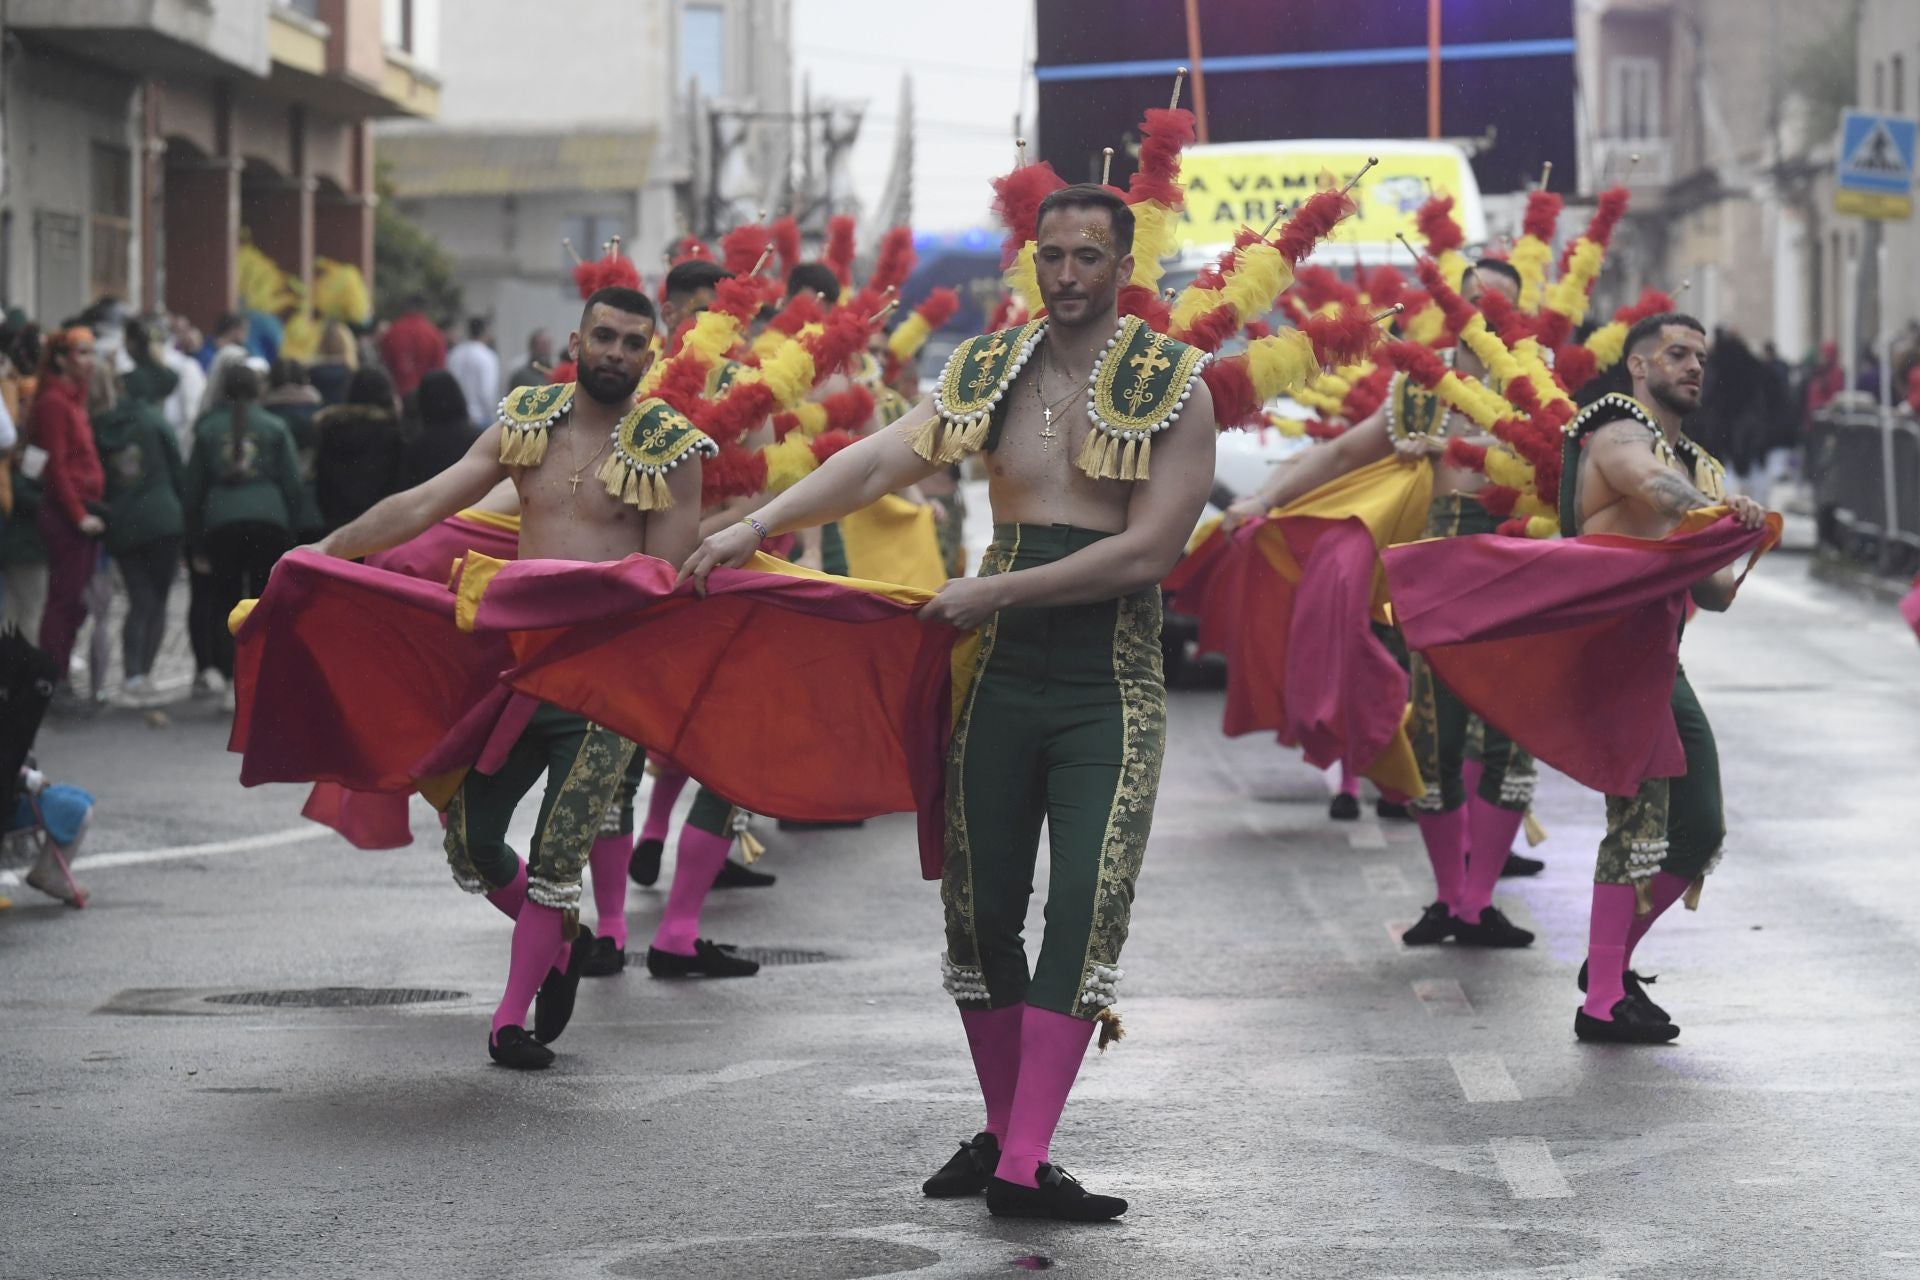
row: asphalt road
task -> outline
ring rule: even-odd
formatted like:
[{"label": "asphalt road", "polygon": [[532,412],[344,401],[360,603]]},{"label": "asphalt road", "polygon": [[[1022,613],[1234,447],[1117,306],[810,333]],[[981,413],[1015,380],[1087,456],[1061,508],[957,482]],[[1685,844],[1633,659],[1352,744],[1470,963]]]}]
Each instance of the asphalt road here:
[{"label": "asphalt road", "polygon": [[[1175,696],[1170,764],[1125,963],[1128,1040],[1087,1064],[1054,1150],[1090,1187],[1131,1197],[1127,1218],[1098,1228],[998,1222],[977,1202],[925,1202],[916,1187],[980,1118],[958,1020],[940,991],[938,894],[918,879],[909,819],[848,832],[764,833],[778,887],[714,895],[705,933],[742,944],[825,954],[739,983],[666,984],[636,972],[588,984],[554,1070],[525,1077],[489,1065],[483,1038],[506,966],[507,923],[451,886],[423,809],[411,850],[364,854],[301,826],[291,789],[240,790],[215,707],[189,704],[156,729],[128,711],[48,727],[42,762],[102,799],[85,870],[96,904],[75,914],[20,888],[0,924],[0,1150],[10,1208],[0,1232],[0,1274],[41,1277],[748,1277],[981,1276],[1044,1268],[1083,1276],[1920,1277],[1919,1068],[1913,985],[1919,936],[1920,650],[1893,612],[1809,583],[1803,559],[1764,564],[1733,613],[1690,627],[1685,660],[1722,741],[1732,839],[1697,915],[1674,911],[1639,953],[1685,1033],[1673,1046],[1637,1050],[1579,1046],[1570,1034],[1601,801],[1555,776],[1542,780],[1546,875],[1502,889],[1510,914],[1542,935],[1524,954],[1402,949],[1394,937],[1430,892],[1416,833],[1408,824],[1329,823],[1323,779],[1269,742],[1221,737],[1217,693]],[[342,986],[460,993],[427,1004],[337,1009],[208,1002],[207,996]],[[665,885],[629,902],[639,940],[656,920]]]}]

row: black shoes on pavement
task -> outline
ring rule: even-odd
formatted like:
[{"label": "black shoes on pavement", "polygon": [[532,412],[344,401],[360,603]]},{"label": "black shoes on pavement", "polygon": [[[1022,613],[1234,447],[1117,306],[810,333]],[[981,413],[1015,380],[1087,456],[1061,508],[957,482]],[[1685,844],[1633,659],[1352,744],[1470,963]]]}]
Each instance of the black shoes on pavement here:
[{"label": "black shoes on pavement", "polygon": [[695,977],[728,978],[752,976],[759,971],[760,963],[739,957],[732,948],[700,938],[695,943],[695,955],[685,956],[649,947],[647,958],[648,971],[653,978],[672,978]]},{"label": "black shoes on pavement", "polygon": [[967,1142],[960,1145],[958,1152],[937,1172],[923,1184],[923,1195],[934,1198],[956,1198],[976,1195],[985,1190],[992,1179],[1000,1156],[999,1140],[991,1133],[983,1131]]},{"label": "black shoes on pavement", "polygon": [[615,975],[623,971],[626,965],[626,950],[616,945],[611,937],[602,936],[593,939],[582,963],[582,977],[599,977]]},{"label": "black shoes on pavement", "polygon": [[1392,802],[1383,798],[1376,801],[1375,809],[1376,817],[1380,819],[1393,820],[1411,820],[1411,815],[1404,804]]},{"label": "black shoes on pavement", "polygon": [[537,993],[534,1006],[533,1038],[543,1045],[551,1043],[563,1033],[574,1011],[579,981],[584,970],[587,956],[593,949],[596,940],[592,934],[583,928],[572,942],[567,969],[552,968]]},{"label": "black shoes on pavement", "polygon": [[1502,878],[1528,877],[1540,874],[1544,869],[1545,862],[1510,851],[1500,874]]},{"label": "black shoes on pavement", "polygon": [[518,1070],[540,1070],[551,1065],[557,1056],[520,1026],[509,1025],[490,1035],[488,1045],[489,1056],[497,1064]]},{"label": "black shoes on pavement", "polygon": [[1358,797],[1343,793],[1336,793],[1331,799],[1329,805],[1329,818],[1338,821],[1356,821],[1360,816],[1360,807]]},{"label": "black shoes on pavement", "polygon": [[1577,1010],[1575,1021],[1576,1038],[1584,1042],[1635,1044],[1660,1044],[1669,1042],[1680,1034],[1680,1028],[1629,995],[1616,1002],[1611,1009],[1611,1020],[1597,1019],[1587,1014],[1584,1008]]},{"label": "black shoes on pavement", "polygon": [[1444,903],[1436,901],[1424,909],[1421,919],[1403,933],[1401,941],[1408,946],[1426,946],[1438,944],[1453,936],[1461,922],[1456,919]]},{"label": "black shoes on pavement", "polygon": [[1488,948],[1517,948],[1529,946],[1536,938],[1532,932],[1514,925],[1497,907],[1489,906],[1482,911],[1477,921],[1455,919],[1454,940],[1458,945]]},{"label": "black shoes on pavement", "polygon": [[1402,944],[1409,946],[1430,946],[1452,939],[1457,945],[1484,948],[1519,948],[1529,946],[1534,940],[1535,934],[1513,924],[1498,908],[1491,906],[1484,909],[1476,922],[1455,916],[1445,904],[1436,901],[1424,909],[1421,919],[1402,934]]},{"label": "black shoes on pavement", "polygon": [[713,886],[716,889],[770,887],[778,879],[775,875],[754,870],[729,858],[725,860]]},{"label": "black shoes on pavement", "polygon": [[986,1187],[987,1207],[993,1216],[1083,1222],[1106,1221],[1124,1214],[1129,1206],[1124,1199],[1091,1194],[1075,1179],[1056,1164],[1040,1164],[1036,1172],[1038,1186],[1031,1188],[994,1177]]},{"label": "black shoes on pavement", "polygon": [[[1671,1022],[1669,1013],[1654,1002],[1646,990],[1646,985],[1658,981],[1656,976],[1643,976],[1630,969],[1623,975],[1623,985],[1627,998],[1638,1002],[1661,1021]],[[1577,977],[1577,988],[1584,994],[1588,989],[1589,974],[1587,962],[1583,961]]]}]

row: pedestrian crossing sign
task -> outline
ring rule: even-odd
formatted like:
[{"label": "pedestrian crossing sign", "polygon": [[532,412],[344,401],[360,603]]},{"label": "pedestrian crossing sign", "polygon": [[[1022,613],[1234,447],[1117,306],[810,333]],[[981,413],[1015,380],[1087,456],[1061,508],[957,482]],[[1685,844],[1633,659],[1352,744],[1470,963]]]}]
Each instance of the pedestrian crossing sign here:
[{"label": "pedestrian crossing sign", "polygon": [[1839,150],[1835,207],[1838,213],[1887,220],[1903,220],[1912,217],[1917,135],[1920,131],[1920,123],[1902,117],[1850,110],[1844,115]]}]

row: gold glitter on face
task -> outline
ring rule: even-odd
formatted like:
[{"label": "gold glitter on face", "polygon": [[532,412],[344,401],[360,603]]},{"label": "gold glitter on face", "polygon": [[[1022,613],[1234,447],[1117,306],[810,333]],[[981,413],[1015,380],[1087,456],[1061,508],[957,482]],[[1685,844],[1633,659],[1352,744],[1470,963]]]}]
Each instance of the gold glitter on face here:
[{"label": "gold glitter on face", "polygon": [[1081,232],[1083,239],[1101,246],[1106,249],[1112,249],[1112,240],[1108,227],[1101,223],[1090,223],[1082,227]]}]

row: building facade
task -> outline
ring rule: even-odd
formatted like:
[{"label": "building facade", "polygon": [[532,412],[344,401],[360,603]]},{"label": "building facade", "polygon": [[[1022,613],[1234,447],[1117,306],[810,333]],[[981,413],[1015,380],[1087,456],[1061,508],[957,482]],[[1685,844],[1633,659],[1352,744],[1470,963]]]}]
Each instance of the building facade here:
[{"label": "building facade", "polygon": [[203,328],[236,303],[238,245],[248,236],[290,276],[310,283],[316,255],[354,264],[371,280],[373,192],[369,120],[389,115],[431,115],[438,104],[430,44],[438,0],[13,0],[0,11],[6,53],[0,68],[0,295],[43,321],[56,322],[104,296],[183,312]]},{"label": "building facade", "polygon": [[1849,105],[1913,115],[1920,97],[1920,5],[1901,0],[1580,0],[1576,13],[1579,51],[1583,191],[1625,182],[1634,203],[1611,260],[1600,300],[1617,304],[1648,283],[1671,292],[1688,285],[1681,302],[1710,326],[1731,326],[1756,347],[1770,341],[1791,360],[1829,339],[1848,346],[1872,340],[1877,322],[1877,245],[1884,233],[1889,246],[1888,309],[1896,325],[1920,312],[1920,269],[1913,223],[1880,225],[1833,213],[1837,112]]},{"label": "building facade", "polygon": [[740,152],[759,173],[787,164],[781,138],[790,97],[788,0],[625,0],[616,6],[585,0],[553,0],[534,13],[518,0],[460,0],[460,21],[441,30],[442,109],[432,124],[397,120],[378,129],[375,155],[401,212],[435,237],[452,257],[467,311],[490,317],[506,364],[533,330],[544,328],[563,340],[579,313],[563,239],[581,256],[595,256],[613,236],[649,277],[657,273],[667,246],[681,233],[703,147],[701,99],[764,115],[770,127],[751,130]]}]

